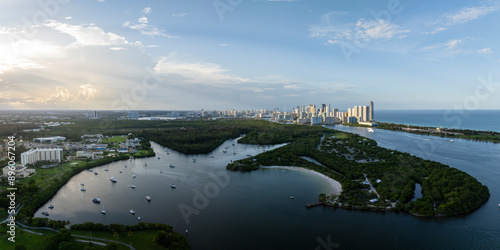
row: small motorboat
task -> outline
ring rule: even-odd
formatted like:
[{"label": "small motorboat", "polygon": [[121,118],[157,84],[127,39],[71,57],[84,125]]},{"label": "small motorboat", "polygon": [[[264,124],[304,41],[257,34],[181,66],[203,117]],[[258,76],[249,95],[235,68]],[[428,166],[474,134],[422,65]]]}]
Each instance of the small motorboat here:
[{"label": "small motorboat", "polygon": [[147,201],[150,201],[151,199],[151,197],[149,196],[147,196],[145,197]]},{"label": "small motorboat", "polygon": [[43,212],[40,214],[47,216],[49,216],[49,213],[47,212]]},{"label": "small motorboat", "polygon": [[81,191],[86,191],[86,189],[85,188],[81,188]]},{"label": "small motorboat", "polygon": [[95,198],[91,201],[95,203],[100,203],[101,199],[100,201],[100,198]]},{"label": "small motorboat", "polygon": [[137,187],[135,185],[131,185],[131,188],[134,189]]},{"label": "small motorboat", "polygon": [[130,211],[131,214],[135,215],[135,212],[132,208]]},{"label": "small motorboat", "polygon": [[294,199],[294,196],[290,196],[291,199]]},{"label": "small motorboat", "polygon": [[136,175],[135,174],[131,177],[136,178]]},{"label": "small motorboat", "polygon": [[54,207],[52,204],[48,206],[49,209],[53,209]]},{"label": "small motorboat", "polygon": [[170,187],[172,188],[176,188],[176,185],[175,184],[171,184]]}]

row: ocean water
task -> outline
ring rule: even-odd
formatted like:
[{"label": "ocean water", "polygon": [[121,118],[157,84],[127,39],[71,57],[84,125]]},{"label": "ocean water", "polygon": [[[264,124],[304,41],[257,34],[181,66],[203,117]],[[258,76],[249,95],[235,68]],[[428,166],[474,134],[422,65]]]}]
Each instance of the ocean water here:
[{"label": "ocean water", "polygon": [[500,132],[500,110],[455,110],[452,109],[448,110],[375,110],[375,120],[381,122],[405,124],[410,125],[425,126],[449,128],[465,129]]}]

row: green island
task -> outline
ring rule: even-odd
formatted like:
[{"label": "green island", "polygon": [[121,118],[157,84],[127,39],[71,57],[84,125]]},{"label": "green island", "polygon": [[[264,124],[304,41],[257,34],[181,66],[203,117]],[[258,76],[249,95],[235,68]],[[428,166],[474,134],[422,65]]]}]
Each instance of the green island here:
[{"label": "green island", "polygon": [[[436,136],[450,138],[489,142],[496,143],[500,143],[500,133],[493,131],[482,131],[463,129],[459,129],[441,128],[420,126],[389,123],[377,122],[378,126],[376,128],[381,129],[404,132],[416,134]],[[342,124],[347,126],[364,127],[372,127],[356,123],[346,123]]]},{"label": "green island", "polygon": [[[60,233],[39,229],[29,229],[46,235],[40,236],[16,228],[17,235],[23,235],[21,243],[1,242],[0,246],[14,247],[18,244],[37,249],[47,248],[53,242],[44,239],[54,236],[72,234],[88,235],[88,228],[95,228],[93,236],[108,239],[117,239],[121,242],[142,242],[147,249],[165,248],[190,249],[184,237],[174,233],[168,225],[164,228],[139,226],[134,231],[128,226],[108,226],[90,223],[74,225],[66,232],[68,222],[48,220],[41,223],[46,218],[33,218],[35,211],[49,200],[72,176],[86,169],[131,157],[150,157],[155,155],[149,141],[153,141],[185,154],[206,154],[214,150],[226,140],[241,137],[238,142],[259,145],[283,145],[279,148],[227,164],[227,169],[233,171],[252,171],[264,166],[287,166],[307,168],[323,174],[341,183],[342,191],[340,195],[319,194],[318,201],[322,204],[351,209],[405,211],[417,216],[437,217],[467,214],[477,209],[489,199],[488,188],[466,173],[440,163],[426,160],[404,153],[379,147],[375,141],[350,133],[341,132],[319,126],[288,125],[259,120],[240,119],[212,120],[201,119],[174,121],[117,121],[110,119],[101,121],[85,120],[76,120],[74,124],[51,128],[35,135],[22,131],[30,127],[23,124],[6,127],[0,134],[5,137],[14,134],[25,141],[29,141],[35,137],[62,135],[73,141],[79,141],[84,134],[100,133],[109,137],[108,143],[115,144],[123,141],[122,134],[142,138],[140,150],[135,153],[119,153],[96,160],[77,160],[65,161],[57,167],[45,168],[35,166],[37,173],[17,183],[17,203],[22,205],[16,216],[16,221],[32,227],[43,225],[57,229]],[[101,246],[75,241],[72,236],[69,243],[59,242],[59,249],[128,249],[125,245]],[[0,201],[0,212],[5,215],[9,202],[7,195],[7,181],[0,183],[2,194]],[[422,197],[412,201],[417,183],[421,185]],[[3,229],[0,234],[4,239],[8,236]],[[6,160],[0,163],[8,165]],[[8,228],[2,223],[2,229]],[[154,240],[159,237],[165,240]]]}]

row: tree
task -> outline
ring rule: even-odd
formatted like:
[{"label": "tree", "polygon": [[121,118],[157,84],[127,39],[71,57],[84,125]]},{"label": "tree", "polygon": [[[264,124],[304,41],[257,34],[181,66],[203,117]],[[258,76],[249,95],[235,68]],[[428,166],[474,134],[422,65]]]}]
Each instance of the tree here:
[{"label": "tree", "polygon": [[106,245],[105,249],[110,250],[117,250],[118,248],[118,244],[115,242],[108,242]]},{"label": "tree", "polygon": [[26,246],[22,244],[18,244],[15,246],[15,250],[27,250]]}]

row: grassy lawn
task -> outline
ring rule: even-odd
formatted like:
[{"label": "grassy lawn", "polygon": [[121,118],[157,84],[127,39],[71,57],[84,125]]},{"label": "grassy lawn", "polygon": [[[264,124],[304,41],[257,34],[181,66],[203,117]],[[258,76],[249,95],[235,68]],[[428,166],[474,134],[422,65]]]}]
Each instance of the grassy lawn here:
[{"label": "grassy lawn", "polygon": [[15,244],[7,239],[11,235],[7,233],[8,229],[6,224],[0,224],[0,238],[1,236],[0,245],[0,249],[14,249],[15,245],[20,244],[24,245],[29,249],[42,249],[47,243],[45,238],[50,237],[56,233],[46,230],[32,230],[35,231],[40,231],[45,235],[38,235],[23,231],[17,228],[16,231]]},{"label": "grassy lawn", "polygon": [[[133,236],[129,237],[127,232],[118,234],[118,241],[123,242],[127,244],[130,244],[137,249],[166,249],[162,247],[155,244],[152,240],[154,236],[158,231],[154,230],[148,230],[144,231],[132,231],[132,235]],[[116,237],[113,237],[113,233],[106,231],[92,231],[92,237],[108,239],[112,240],[116,240]],[[90,232],[88,231],[75,230],[71,230],[72,234],[80,235],[90,237]],[[119,249],[130,249],[122,245],[119,245]]]},{"label": "grassy lawn", "polygon": [[348,137],[348,135],[346,133],[338,132],[333,134],[336,138],[341,139],[347,139]]},{"label": "grassy lawn", "polygon": [[125,136],[114,136],[110,138],[104,138],[100,141],[103,143],[111,143],[109,144],[118,143],[122,143],[126,141],[127,137]]}]

